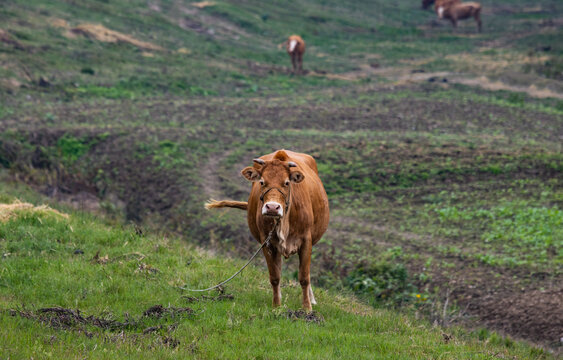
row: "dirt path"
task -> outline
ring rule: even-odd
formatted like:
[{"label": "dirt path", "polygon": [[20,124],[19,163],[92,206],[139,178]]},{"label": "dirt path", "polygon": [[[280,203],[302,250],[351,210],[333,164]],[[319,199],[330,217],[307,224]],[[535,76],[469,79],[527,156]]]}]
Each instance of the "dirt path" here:
[{"label": "dirt path", "polygon": [[512,85],[499,81],[492,80],[485,76],[476,77],[472,77],[467,74],[447,72],[420,72],[415,69],[389,67],[391,68],[379,68],[375,69],[368,65],[364,65],[360,70],[340,74],[320,73],[313,72],[309,75],[316,76],[324,76],[331,79],[350,81],[358,80],[372,76],[379,76],[386,77],[394,81],[390,86],[429,81],[430,82],[437,82],[459,84],[495,91],[502,90],[525,93],[532,97],[539,98],[550,98],[563,99],[563,93],[559,93],[547,88],[539,88],[533,84],[529,86],[520,86]]},{"label": "dirt path", "polygon": [[220,178],[216,175],[216,170],[223,159],[229,155],[229,151],[220,155],[211,155],[207,160],[205,165],[202,170],[202,187],[204,192],[208,198],[213,199],[218,199],[222,197]]}]

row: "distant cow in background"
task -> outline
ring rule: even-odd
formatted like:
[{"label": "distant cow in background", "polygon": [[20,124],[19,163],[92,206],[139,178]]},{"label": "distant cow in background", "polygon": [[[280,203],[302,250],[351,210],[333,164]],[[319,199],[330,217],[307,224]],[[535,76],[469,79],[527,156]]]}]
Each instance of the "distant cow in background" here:
[{"label": "distant cow in background", "polygon": [[298,71],[302,73],[303,67],[303,56],[305,52],[305,42],[300,36],[296,35],[291,35],[286,42],[286,49],[291,59],[294,73]]},{"label": "distant cow in background", "polygon": [[452,4],[461,2],[461,0],[422,0],[422,7],[423,9],[427,9],[430,5],[435,4],[435,11],[437,12],[438,7],[440,6],[444,6],[444,7],[448,6]]},{"label": "distant cow in background", "polygon": [[438,6],[438,0],[436,3],[436,10],[439,18],[441,19],[445,18],[451,21],[453,27],[456,28],[457,26],[457,21],[467,19],[473,16],[477,24],[478,31],[481,32],[482,26],[482,22],[480,17],[481,7],[480,3],[474,2],[467,2],[465,3],[459,2],[442,4]]}]

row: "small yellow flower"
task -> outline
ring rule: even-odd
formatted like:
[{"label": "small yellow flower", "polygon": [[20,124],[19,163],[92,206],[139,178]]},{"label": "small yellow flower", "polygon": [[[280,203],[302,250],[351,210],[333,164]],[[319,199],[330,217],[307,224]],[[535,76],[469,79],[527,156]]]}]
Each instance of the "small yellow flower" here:
[{"label": "small yellow flower", "polygon": [[417,298],[421,298],[421,295],[419,294],[416,295]]}]

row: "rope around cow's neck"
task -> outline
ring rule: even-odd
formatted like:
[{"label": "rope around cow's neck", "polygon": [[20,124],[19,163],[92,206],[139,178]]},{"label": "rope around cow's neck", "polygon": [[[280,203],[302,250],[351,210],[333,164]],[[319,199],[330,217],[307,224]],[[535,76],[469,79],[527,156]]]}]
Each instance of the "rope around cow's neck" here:
[{"label": "rope around cow's neck", "polygon": [[193,292],[202,292],[212,290],[220,287],[230,281],[240,273],[247,267],[256,256],[259,252],[261,250],[267,245],[268,245],[275,230],[279,223],[279,219],[277,217],[275,220],[274,226],[270,232],[266,240],[258,249],[252,256],[244,266],[234,274],[226,280],[214,286],[204,289],[191,289],[184,287],[179,287],[180,289]]}]

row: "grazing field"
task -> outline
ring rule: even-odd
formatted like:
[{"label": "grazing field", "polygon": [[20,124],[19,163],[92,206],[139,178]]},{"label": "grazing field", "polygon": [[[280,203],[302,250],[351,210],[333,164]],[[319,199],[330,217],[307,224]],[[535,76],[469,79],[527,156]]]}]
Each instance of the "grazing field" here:
[{"label": "grazing field", "polygon": [[[208,198],[246,200],[250,186],[238,173],[256,157],[282,147],[315,156],[331,205],[331,224],[323,240],[313,249],[312,280],[326,294],[354,292],[360,300],[379,308],[393,308],[440,325],[462,324],[488,339],[490,330],[531,342],[557,353],[561,348],[563,293],[563,75],[563,4],[547,0],[482,1],[483,33],[477,34],[473,21],[462,22],[456,31],[429,11],[420,10],[420,1],[262,1],[195,3],[176,1],[80,1],[3,1],[0,8],[0,168],[2,183],[23,182],[55,201],[114,219],[115,223],[132,222],[145,232],[159,231],[173,239],[184,238],[187,248],[172,239],[167,242],[172,249],[192,253],[197,245],[222,257],[245,258],[258,246],[248,233],[245,213],[235,210],[205,212],[203,204]],[[266,271],[262,263],[255,287],[233,290],[262,310],[245,309],[237,321],[262,316],[262,333],[280,313],[267,311]],[[3,307],[30,302],[38,307],[20,310],[28,319],[2,317],[8,328],[40,317],[39,306],[77,307],[70,300],[50,297],[43,301],[31,296],[19,299],[7,297]],[[289,57],[277,46],[295,32],[307,41],[303,76],[292,75]],[[131,297],[130,306],[116,300],[108,306],[115,314],[128,312],[144,326],[142,311],[160,301],[147,289],[144,304]],[[29,261],[44,262],[50,251],[38,240],[41,249],[29,248]],[[85,315],[102,316],[102,299],[90,298]],[[296,276],[296,258],[284,264],[285,283],[292,284]],[[178,309],[183,307],[171,291],[158,298]],[[460,354],[420,353],[411,356],[460,358]],[[224,316],[236,306],[212,302]],[[317,311],[326,318],[337,308],[318,307]],[[2,234],[2,252],[14,242]],[[135,251],[154,252],[146,243]],[[112,277],[121,271],[116,263],[114,269],[106,274]],[[506,339],[510,351],[521,345]],[[202,356],[217,357],[222,353],[204,352]],[[247,357],[248,353],[227,353],[235,357]],[[289,303],[288,309],[297,309],[298,303]],[[125,229],[120,238],[132,235]]]},{"label": "grazing field", "polygon": [[355,359],[392,358],[396,359],[458,357],[485,359],[503,357],[550,358],[543,350],[527,346],[485,331],[468,332],[460,328],[444,329],[389,310],[378,310],[361,303],[350,294],[317,289],[318,307],[310,314],[298,309],[301,289],[297,281],[283,281],[284,306],[271,310],[270,285],[262,269],[251,267],[239,278],[233,281],[225,292],[202,295],[181,291],[182,286],[204,286],[235,271],[243,262],[216,257],[178,239],[143,233],[131,226],[119,227],[79,212],[67,213],[18,201],[7,193],[39,200],[38,196],[10,186],[0,191],[0,248],[3,254],[0,287],[0,334],[2,338],[0,353],[3,358],[76,358],[117,359],[134,357],[151,359],[202,358],[257,358],[272,359],[301,357],[311,359],[344,358]]}]

